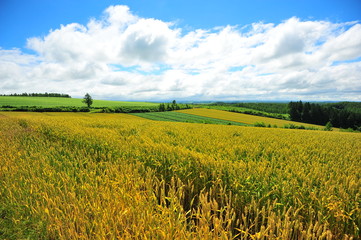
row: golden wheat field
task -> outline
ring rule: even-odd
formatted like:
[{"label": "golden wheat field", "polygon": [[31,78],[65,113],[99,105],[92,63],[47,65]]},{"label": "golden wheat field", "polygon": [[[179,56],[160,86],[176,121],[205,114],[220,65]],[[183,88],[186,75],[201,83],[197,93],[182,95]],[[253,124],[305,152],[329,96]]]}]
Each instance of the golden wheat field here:
[{"label": "golden wheat field", "polygon": [[208,117],[225,120],[238,122],[252,125],[253,124],[263,122],[274,126],[281,127],[292,124],[295,125],[302,125],[306,127],[317,129],[322,129],[323,127],[318,125],[305,123],[301,123],[292,121],[285,120],[252,115],[248,114],[238,113],[219,110],[214,109],[200,108],[194,108],[192,109],[180,110],[177,112],[181,112],[201,116]]},{"label": "golden wheat field", "polygon": [[361,211],[361,134],[351,133],[217,125],[150,121],[126,114],[50,113],[10,113],[0,113],[0,239],[360,239]]}]

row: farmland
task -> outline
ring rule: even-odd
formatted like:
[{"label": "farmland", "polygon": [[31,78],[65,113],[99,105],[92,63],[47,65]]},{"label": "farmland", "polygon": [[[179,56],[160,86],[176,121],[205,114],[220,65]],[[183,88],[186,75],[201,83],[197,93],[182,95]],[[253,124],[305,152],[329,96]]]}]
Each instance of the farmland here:
[{"label": "farmland", "polygon": [[133,115],[152,120],[159,121],[167,121],[180,122],[197,123],[216,124],[229,125],[234,125],[243,126],[247,125],[239,122],[238,122],[223,120],[214,118],[198,116],[198,115],[189,114],[178,112],[170,111],[172,112],[162,112],[140,113],[133,113]]},{"label": "farmland", "polygon": [[356,133],[309,131],[274,128],[263,128],[153,121],[127,114],[51,113],[34,113],[2,112],[0,116],[0,235],[3,239],[213,239],[351,239],[360,237],[361,215],[361,135]]},{"label": "farmland", "polygon": [[286,125],[302,125],[306,127],[318,129],[322,129],[322,126],[312,124],[293,122],[295,121],[290,121],[272,118],[257,116],[247,114],[228,112],[214,109],[198,108],[193,109],[181,110],[179,112],[190,114],[194,114],[194,115],[207,117],[220,119],[230,121],[238,122],[251,125],[257,123],[264,122],[265,124],[269,124],[273,126],[282,127]]},{"label": "farmland", "polygon": [[[23,106],[51,107],[81,107],[85,106],[85,105],[80,98],[73,98],[51,97],[30,97],[16,96],[18,97],[12,96],[0,96],[0,106],[12,106],[16,107]],[[156,103],[144,102],[133,102],[98,100],[94,100],[93,107],[130,107],[128,106],[135,107],[146,107],[157,106],[160,105]]]},{"label": "farmland", "polygon": [[[240,113],[250,114],[252,115],[268,117],[282,119],[289,119],[289,114],[287,113],[277,113],[262,111],[256,109],[250,108],[242,107],[231,105],[216,105],[208,104],[210,105],[203,104],[199,104],[201,105],[196,105],[197,107],[204,108],[220,110],[233,112]],[[257,107],[257,106],[258,105],[254,106]],[[269,109],[272,110],[274,109]]]}]

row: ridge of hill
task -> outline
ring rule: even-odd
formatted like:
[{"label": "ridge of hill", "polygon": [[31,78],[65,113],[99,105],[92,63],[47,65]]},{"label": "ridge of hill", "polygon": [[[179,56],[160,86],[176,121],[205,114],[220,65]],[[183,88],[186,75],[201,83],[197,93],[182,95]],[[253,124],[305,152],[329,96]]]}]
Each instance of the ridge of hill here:
[{"label": "ridge of hill", "polygon": [[[74,98],[52,97],[28,97],[22,96],[18,97],[12,96],[0,96],[0,106],[9,106],[16,107],[25,106],[48,107],[82,107],[87,106],[81,101],[84,99],[78,98]],[[144,102],[131,102],[121,101],[99,100],[93,100],[93,107],[97,108],[98,107],[120,107],[137,106],[137,107],[141,106],[143,107],[158,106],[158,103]]]}]

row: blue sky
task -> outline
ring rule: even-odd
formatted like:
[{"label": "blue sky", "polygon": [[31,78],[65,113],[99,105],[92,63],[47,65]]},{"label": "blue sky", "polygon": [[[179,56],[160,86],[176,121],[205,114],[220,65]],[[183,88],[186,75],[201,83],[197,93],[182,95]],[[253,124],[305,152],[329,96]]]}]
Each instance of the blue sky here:
[{"label": "blue sky", "polygon": [[[0,0],[0,64],[0,89],[2,93],[19,92],[66,91],[74,96],[82,96],[83,92],[92,92],[96,97],[126,100],[165,100],[177,97],[186,100],[347,100],[361,100],[361,65],[361,41],[360,37],[361,4],[360,0],[326,1],[276,1],[264,0],[242,1],[231,0],[227,1],[133,0],[120,1],[70,0],[55,1],[43,0]],[[79,87],[64,89],[64,85],[75,85]]]},{"label": "blue sky", "polygon": [[175,21],[182,26],[186,26],[190,29],[203,28],[212,28],[216,26],[237,25],[244,25],[260,21],[277,23],[294,16],[304,19],[329,20],[335,22],[361,20],[361,0],[331,0],[327,1],[303,0],[254,0],[250,1],[234,0],[224,1],[212,0],[208,1],[170,0],[159,0],[155,1],[143,0],[133,0],[121,1],[107,0],[103,1],[95,0],[64,0],[60,1],[42,0],[0,0],[0,46],[4,48],[21,47],[26,46],[26,39],[32,37],[46,35],[50,29],[55,29],[62,25],[74,22],[86,24],[90,18],[100,16],[102,11],[110,5],[120,4],[129,6],[132,12],[143,17],[160,19],[164,21]]}]

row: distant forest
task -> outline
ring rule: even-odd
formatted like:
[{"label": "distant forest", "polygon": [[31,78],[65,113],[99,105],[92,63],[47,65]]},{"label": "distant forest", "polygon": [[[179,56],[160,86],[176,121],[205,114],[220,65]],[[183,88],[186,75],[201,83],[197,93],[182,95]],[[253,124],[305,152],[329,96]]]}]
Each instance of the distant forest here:
[{"label": "distant forest", "polygon": [[[211,106],[221,106],[228,107],[227,111],[235,111],[234,107],[246,108],[262,112],[242,111],[244,113],[269,117],[281,118],[276,114],[289,114],[290,118],[289,119],[294,121],[314,124],[325,125],[329,122],[331,123],[333,127],[342,128],[346,129],[350,128],[361,131],[361,102],[340,102],[330,103],[324,102],[314,103],[298,101],[299,102],[291,102],[287,103],[277,102],[259,102],[255,103],[249,102],[232,102],[234,103],[216,102],[208,105]],[[264,113],[270,113],[268,114],[261,115]]]},{"label": "distant forest", "polygon": [[291,120],[295,121],[308,123],[322,125],[326,125],[329,121],[333,127],[344,128],[346,129],[349,128],[361,130],[361,103],[353,102],[327,103],[329,104],[320,104],[298,101],[300,102],[291,102],[288,104],[290,117]]},{"label": "distant forest", "polygon": [[236,103],[235,106],[240,107],[248,108],[260,111],[262,111],[270,113],[287,114],[288,112],[287,103],[277,103],[267,102],[263,103],[262,102],[258,103]]},{"label": "distant forest", "polygon": [[20,97],[18,96],[29,97],[56,97],[71,98],[71,96],[67,94],[57,93],[49,93],[45,92],[47,93],[26,93],[16,94],[18,93],[10,94],[0,94],[0,96],[13,96]]},{"label": "distant forest", "polygon": [[328,103],[324,105],[328,106],[341,110],[347,110],[347,111],[356,113],[361,114],[361,102],[339,102],[335,103]]}]

